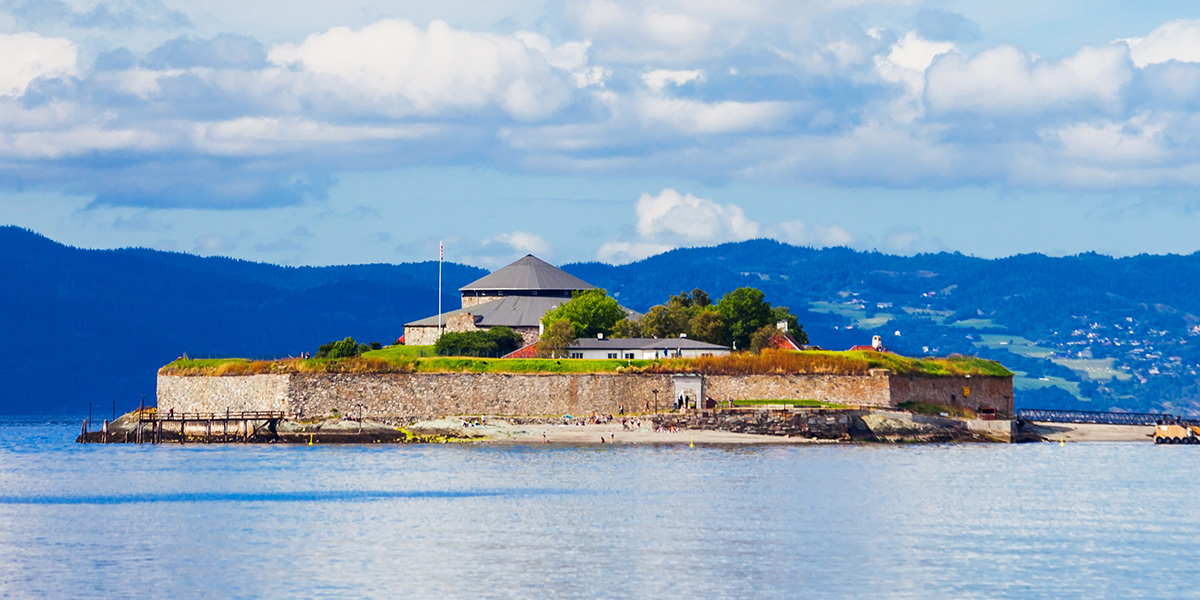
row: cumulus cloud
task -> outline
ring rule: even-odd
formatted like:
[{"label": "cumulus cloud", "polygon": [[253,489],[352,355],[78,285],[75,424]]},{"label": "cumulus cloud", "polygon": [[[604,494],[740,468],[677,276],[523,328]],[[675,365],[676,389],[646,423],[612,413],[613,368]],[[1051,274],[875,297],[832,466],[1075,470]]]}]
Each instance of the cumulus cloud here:
[{"label": "cumulus cloud", "polygon": [[854,244],[856,238],[849,232],[840,226],[835,225],[827,227],[818,225],[809,225],[799,220],[790,220],[778,224],[771,228],[770,236],[783,242],[799,246],[822,247],[850,246]]},{"label": "cumulus cloud", "polygon": [[735,204],[724,204],[667,188],[654,195],[642,193],[635,204],[635,239],[617,239],[606,242],[597,250],[596,257],[603,262],[616,263],[632,262],[679,247],[712,244],[766,237],[792,244],[819,247],[852,245],[856,239],[841,226],[808,225],[797,219],[766,225],[749,218],[741,207]]},{"label": "cumulus cloud", "polygon": [[1143,68],[1149,65],[1173,61],[1200,63],[1200,20],[1176,20],[1164,24],[1143,37],[1120,40],[1129,46],[1131,59],[1138,68]]},{"label": "cumulus cloud", "polygon": [[[495,105],[516,119],[533,120],[548,117],[570,100],[575,80],[571,74],[553,66],[545,55],[518,37],[458,30],[441,21],[433,21],[424,32],[408,20],[388,19],[357,30],[339,26],[323,33],[310,35],[300,44],[282,44],[269,49],[268,58],[272,63],[311,76],[311,90],[340,97],[350,91],[379,103],[395,104],[399,114],[437,115],[457,111],[477,111]],[[310,92],[303,86],[296,91],[301,94]],[[564,56],[554,57],[563,64]]]},{"label": "cumulus cloud", "polygon": [[653,196],[645,193],[638,198],[636,205],[637,224],[636,229],[639,235],[645,237],[663,236],[697,242],[718,242],[749,239],[758,236],[760,229],[759,223],[747,218],[743,210],[737,205],[724,205],[688,194],[682,194],[673,189],[668,188]]},{"label": "cumulus cloud", "polygon": [[875,60],[877,70],[882,79],[903,85],[904,93],[893,100],[892,116],[901,121],[910,121],[922,115],[923,111],[921,101],[925,86],[925,72],[937,57],[956,49],[953,43],[926,40],[915,32],[910,32],[893,44],[886,56],[877,56]]},{"label": "cumulus cloud", "polygon": [[655,92],[660,92],[669,84],[679,86],[694,81],[702,83],[705,79],[704,71],[699,69],[689,70],[676,70],[656,69],[642,74],[641,78],[646,87]]},{"label": "cumulus cloud", "polygon": [[14,34],[0,34],[0,56],[4,57],[0,62],[0,95],[19,96],[24,93],[32,82],[40,78],[72,76],[77,74],[77,49],[75,44],[68,39],[44,37],[36,33],[25,32]]},{"label": "cumulus cloud", "polygon": [[1003,46],[987,50],[969,58],[959,53],[949,53],[936,60],[928,70],[925,89],[925,101],[930,108],[943,112],[957,111],[999,115],[1029,113],[1056,107],[1116,109],[1120,107],[1122,88],[1132,80],[1134,74],[1127,48],[1120,44],[1100,47],[1085,47],[1072,56],[1056,61],[1041,60],[1010,46]]}]

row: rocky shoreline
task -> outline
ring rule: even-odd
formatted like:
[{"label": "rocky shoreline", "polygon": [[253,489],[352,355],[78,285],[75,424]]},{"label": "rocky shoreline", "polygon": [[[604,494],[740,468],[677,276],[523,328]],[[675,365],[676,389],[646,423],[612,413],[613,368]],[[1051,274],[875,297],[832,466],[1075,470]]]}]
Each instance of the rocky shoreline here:
[{"label": "rocky shoreline", "polygon": [[136,413],[127,414],[95,431],[80,434],[78,443],[247,443],[322,444],[420,443],[676,443],[685,438],[690,443],[727,444],[829,443],[889,443],[1010,442],[1047,440],[1046,431],[1019,427],[1012,421],[985,421],[921,415],[902,411],[877,409],[769,408],[734,410],[692,410],[655,414],[628,415],[610,420],[599,418],[485,416],[451,417],[433,420],[361,419],[332,416],[302,419],[284,418],[218,425],[196,420],[161,421],[158,428],[144,417],[140,422]]}]

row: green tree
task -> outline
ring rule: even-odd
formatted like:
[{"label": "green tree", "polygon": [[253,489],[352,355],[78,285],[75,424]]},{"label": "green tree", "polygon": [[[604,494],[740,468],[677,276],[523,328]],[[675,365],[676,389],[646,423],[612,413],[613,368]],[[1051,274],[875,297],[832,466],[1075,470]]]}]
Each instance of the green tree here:
[{"label": "green tree", "polygon": [[699,341],[723,345],[727,344],[725,323],[717,309],[713,308],[709,308],[702,310],[696,311],[691,320],[689,326],[690,331],[689,336]]},{"label": "green tree", "polygon": [[568,358],[569,346],[576,338],[575,329],[569,320],[560,318],[551,322],[545,328],[538,345],[538,356],[544,358]]},{"label": "green tree", "polygon": [[628,318],[623,318],[614,325],[612,332],[612,337],[619,338],[637,338],[643,336],[640,324],[640,321],[632,320]]},{"label": "green tree", "polygon": [[690,299],[691,301],[691,306],[695,308],[704,308],[710,306],[712,303],[709,294],[700,288],[696,288],[692,290]]},{"label": "green tree", "polygon": [[668,308],[662,305],[657,305],[650,308],[644,316],[640,319],[639,323],[642,335],[646,337],[665,338],[678,334],[678,329],[674,320]]},{"label": "green tree", "polygon": [[347,358],[360,356],[364,352],[371,350],[367,344],[358,344],[352,337],[348,337],[340,341],[331,342],[320,346],[314,358]]},{"label": "green tree", "polygon": [[768,347],[770,341],[779,331],[775,325],[767,325],[754,332],[750,339],[749,349],[755,353],[760,353],[764,348]]},{"label": "green tree", "polygon": [[765,302],[763,292],[754,288],[742,287],[726,293],[716,305],[725,324],[728,337],[738,350],[749,348],[751,336],[766,325],[773,324],[773,313],[769,303]]},{"label": "green tree", "polygon": [[548,328],[551,323],[561,319],[566,319],[575,330],[575,337],[594,337],[599,333],[610,334],[617,322],[627,316],[616,300],[608,296],[605,290],[597,288],[580,292],[575,292],[571,300],[546,313],[541,322]]}]

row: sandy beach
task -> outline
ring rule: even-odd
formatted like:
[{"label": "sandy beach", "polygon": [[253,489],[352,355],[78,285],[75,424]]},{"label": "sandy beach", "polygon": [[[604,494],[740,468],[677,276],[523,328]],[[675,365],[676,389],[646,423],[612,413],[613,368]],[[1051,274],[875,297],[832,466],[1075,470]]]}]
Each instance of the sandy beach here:
[{"label": "sandy beach", "polygon": [[1146,426],[1090,424],[1058,423],[1035,423],[1031,425],[1037,433],[1050,442],[1140,442],[1153,443],[1153,437],[1155,429],[1154,425]]},{"label": "sandy beach", "polygon": [[687,430],[657,432],[652,430],[649,419],[644,419],[641,429],[625,430],[619,421],[600,425],[529,424],[525,425],[511,424],[502,420],[489,420],[486,425],[463,427],[461,421],[444,419],[413,424],[412,429],[431,429],[452,432],[466,436],[485,436],[490,443],[541,444],[647,444],[718,445],[741,444],[818,444],[839,443],[834,441],[795,437],[746,434],[712,430]]}]

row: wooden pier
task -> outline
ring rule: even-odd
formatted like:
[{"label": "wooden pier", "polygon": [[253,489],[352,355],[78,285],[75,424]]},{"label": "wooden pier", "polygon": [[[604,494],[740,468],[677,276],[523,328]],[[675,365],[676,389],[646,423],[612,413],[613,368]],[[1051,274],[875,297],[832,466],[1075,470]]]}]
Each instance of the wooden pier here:
[{"label": "wooden pier", "polygon": [[88,421],[84,420],[79,441],[83,443],[147,443],[158,444],[167,442],[190,443],[210,443],[251,442],[261,434],[268,434],[273,441],[278,439],[277,426],[288,415],[281,411],[232,411],[205,413],[197,412],[189,413],[168,411],[164,413],[149,409],[139,409],[136,413],[136,426],[122,428],[120,432],[114,431],[106,418],[99,432],[92,432]]}]

